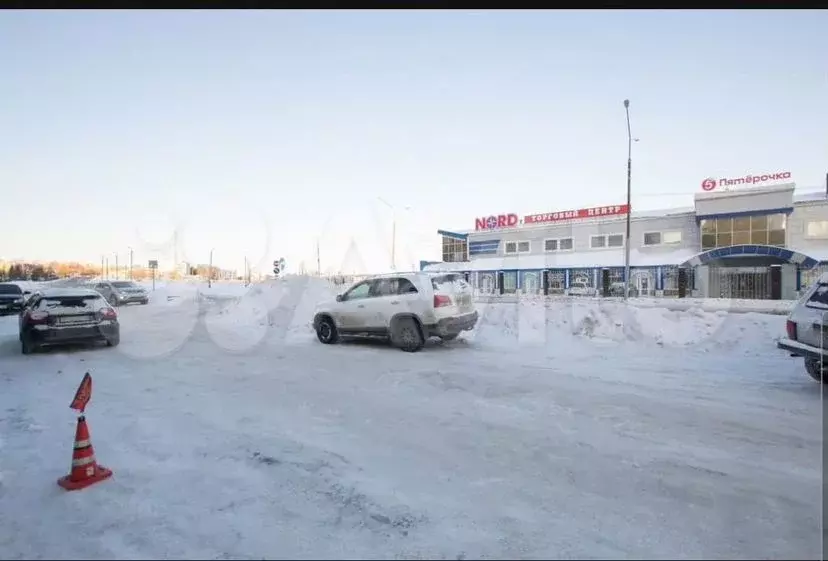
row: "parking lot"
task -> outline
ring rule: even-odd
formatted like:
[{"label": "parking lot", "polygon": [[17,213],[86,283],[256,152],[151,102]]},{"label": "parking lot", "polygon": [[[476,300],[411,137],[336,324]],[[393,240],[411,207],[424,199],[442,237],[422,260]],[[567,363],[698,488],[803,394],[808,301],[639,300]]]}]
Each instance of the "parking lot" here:
[{"label": "parking lot", "polygon": [[[419,354],[404,353],[380,343],[319,344],[309,326],[313,305],[328,289],[302,280],[280,285],[255,285],[248,290],[167,285],[154,292],[149,306],[121,307],[122,340],[118,348],[64,349],[20,356],[15,316],[0,318],[0,552],[4,558],[442,558],[819,558],[821,547],[820,524],[822,417],[819,386],[804,373],[802,363],[777,350],[772,338],[784,332],[784,316],[649,308],[632,312],[622,304],[572,303],[551,308],[518,302],[482,304],[482,321],[474,331],[449,344],[431,343]],[[98,461],[115,471],[114,478],[79,493],[65,493],[54,483],[69,467],[75,418],[68,405],[81,378],[89,370],[95,387],[87,417]]]}]

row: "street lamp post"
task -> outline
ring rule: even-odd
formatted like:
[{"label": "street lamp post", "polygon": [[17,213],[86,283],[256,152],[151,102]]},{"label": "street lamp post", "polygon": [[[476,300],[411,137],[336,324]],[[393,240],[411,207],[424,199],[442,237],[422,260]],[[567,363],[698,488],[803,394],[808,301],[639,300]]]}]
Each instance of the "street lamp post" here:
[{"label": "street lamp post", "polygon": [[378,200],[386,206],[392,211],[392,218],[391,261],[391,266],[392,270],[396,270],[395,252],[396,240],[396,211],[393,205],[392,205],[386,201],[381,197],[377,197]]},{"label": "street lamp post", "polygon": [[[391,266],[393,271],[396,271],[396,257],[395,253],[396,245],[396,208],[381,197],[377,197],[378,200],[386,206],[392,211],[392,229],[391,252]],[[403,210],[410,210],[410,207],[406,206]]]},{"label": "street lamp post", "polygon": [[629,113],[629,100],[625,98],[624,103],[628,133],[628,151],[627,174],[627,205],[626,224],[625,247],[625,272],[624,299],[627,300],[629,296],[630,278],[630,244],[631,222],[631,153],[632,140]]},{"label": "street lamp post", "polygon": [[115,253],[115,280],[119,280],[119,270],[118,259],[118,255],[119,254]]},{"label": "street lamp post", "polygon": [[130,246],[129,249],[129,279],[133,281],[133,250]]}]

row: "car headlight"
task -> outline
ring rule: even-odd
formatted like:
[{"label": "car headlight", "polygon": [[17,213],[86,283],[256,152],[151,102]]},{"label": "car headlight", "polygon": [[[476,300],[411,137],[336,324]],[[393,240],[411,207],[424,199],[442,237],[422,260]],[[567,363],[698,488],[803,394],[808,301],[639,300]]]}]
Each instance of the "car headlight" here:
[{"label": "car headlight", "polygon": [[15,301],[15,303],[21,303],[25,300],[22,298],[16,298]]}]

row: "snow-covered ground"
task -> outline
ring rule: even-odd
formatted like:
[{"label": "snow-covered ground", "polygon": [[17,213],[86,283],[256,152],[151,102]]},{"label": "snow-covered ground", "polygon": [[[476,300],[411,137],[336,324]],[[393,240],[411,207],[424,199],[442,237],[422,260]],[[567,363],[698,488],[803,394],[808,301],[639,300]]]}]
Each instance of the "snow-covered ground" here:
[{"label": "snow-covered ground", "polygon": [[[237,284],[157,284],[150,305],[121,308],[122,342],[116,349],[59,350],[28,356],[19,355],[15,317],[0,318],[0,557],[5,559],[142,558],[260,559],[265,558],[819,558],[822,422],[819,386],[806,375],[801,362],[776,349],[774,339],[784,332],[783,316],[630,306],[614,301],[482,303],[479,328],[450,344],[433,343],[414,355],[375,343],[318,344],[309,325],[315,302],[332,294],[327,283],[299,277],[246,288]],[[87,415],[98,460],[115,471],[112,480],[69,494],[54,482],[68,471],[76,418],[68,405],[84,372],[94,376],[94,394]]]}]

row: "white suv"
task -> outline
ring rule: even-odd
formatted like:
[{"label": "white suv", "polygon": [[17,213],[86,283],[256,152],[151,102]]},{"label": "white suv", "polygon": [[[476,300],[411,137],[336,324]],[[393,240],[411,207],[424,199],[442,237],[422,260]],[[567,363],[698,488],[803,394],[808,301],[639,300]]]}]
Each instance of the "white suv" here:
[{"label": "white suv", "polygon": [[828,371],[828,273],[823,273],[816,283],[809,289],[797,303],[787,318],[786,325],[787,337],[781,338],[777,344],[779,348],[789,352],[792,356],[803,357],[806,370],[811,377],[820,382],[828,383],[824,376]]},{"label": "white suv", "polygon": [[388,337],[394,345],[405,351],[412,352],[420,350],[430,336],[436,336],[445,341],[455,339],[461,332],[473,329],[478,319],[478,314],[474,307],[471,288],[462,275],[454,273],[429,273],[415,272],[390,274],[369,278],[355,284],[333,301],[324,303],[317,307],[313,323],[318,338],[322,343],[329,344],[336,343],[340,336],[377,336]]}]

